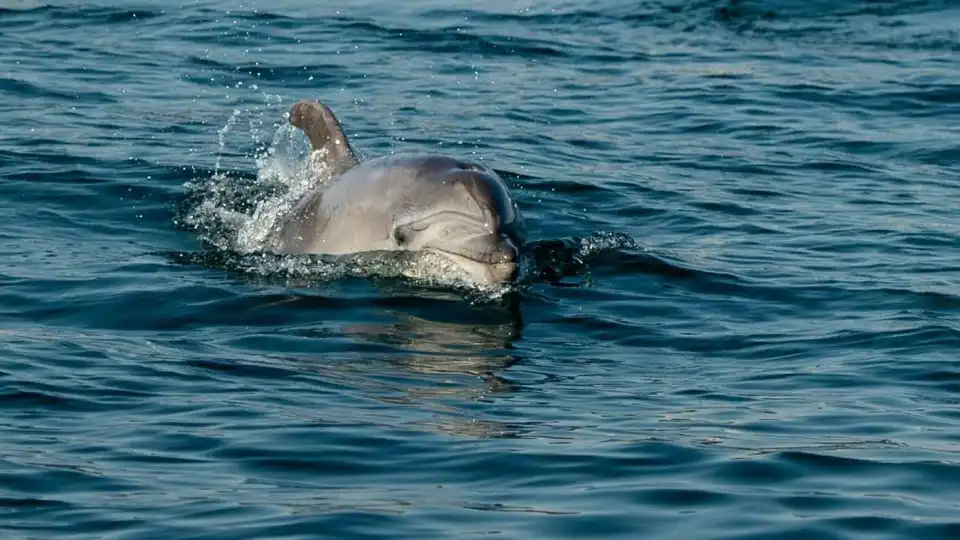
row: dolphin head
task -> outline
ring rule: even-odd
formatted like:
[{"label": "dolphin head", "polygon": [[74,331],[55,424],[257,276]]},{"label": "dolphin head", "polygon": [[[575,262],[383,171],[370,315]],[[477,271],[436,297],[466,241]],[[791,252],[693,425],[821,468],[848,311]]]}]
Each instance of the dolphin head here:
[{"label": "dolphin head", "polygon": [[395,209],[391,234],[394,249],[424,252],[440,255],[468,275],[471,280],[488,283],[501,283],[510,281],[516,276],[518,259],[523,241],[523,222],[515,203],[503,182],[496,173],[480,165],[442,156],[429,156],[416,166],[417,186],[413,197],[405,197],[400,209]]}]

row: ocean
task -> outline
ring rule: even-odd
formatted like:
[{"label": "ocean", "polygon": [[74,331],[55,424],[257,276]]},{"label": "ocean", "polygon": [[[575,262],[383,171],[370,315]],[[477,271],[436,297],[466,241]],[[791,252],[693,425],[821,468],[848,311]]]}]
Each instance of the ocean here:
[{"label": "ocean", "polygon": [[[320,1],[0,1],[0,536],[4,539],[565,539],[956,539],[960,534],[960,7],[956,0],[516,0]],[[394,275],[369,260],[356,264],[262,252],[263,238],[291,191],[303,190],[307,139],[285,122],[289,106],[302,99],[320,99],[334,110],[353,144],[366,158],[401,152],[443,153],[486,164],[504,177],[524,217],[537,271],[495,295],[433,285]]]}]

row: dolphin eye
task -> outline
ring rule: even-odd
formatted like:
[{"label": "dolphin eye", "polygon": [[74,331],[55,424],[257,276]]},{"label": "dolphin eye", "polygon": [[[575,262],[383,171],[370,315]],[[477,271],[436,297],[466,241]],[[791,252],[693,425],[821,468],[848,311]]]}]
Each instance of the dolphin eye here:
[{"label": "dolphin eye", "polygon": [[400,245],[405,245],[409,240],[408,233],[400,227],[394,229],[393,235],[396,242]]}]

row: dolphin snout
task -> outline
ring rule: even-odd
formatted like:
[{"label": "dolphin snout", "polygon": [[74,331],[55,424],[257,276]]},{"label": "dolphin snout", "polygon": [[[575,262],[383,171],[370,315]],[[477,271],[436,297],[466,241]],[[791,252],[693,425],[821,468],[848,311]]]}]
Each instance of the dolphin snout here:
[{"label": "dolphin snout", "polygon": [[498,282],[509,282],[514,280],[517,275],[520,251],[513,239],[505,234],[500,234],[488,239],[490,243],[479,259],[485,268],[485,272],[489,281]]},{"label": "dolphin snout", "polygon": [[513,281],[516,277],[518,272],[518,265],[514,262],[507,262],[487,266],[488,280],[494,282],[505,283]]},{"label": "dolphin snout", "polygon": [[516,261],[519,254],[519,250],[512,239],[508,236],[502,233],[499,237],[499,241],[494,243],[494,248],[490,255],[491,262],[497,263],[510,262]]},{"label": "dolphin snout", "polygon": [[461,254],[479,262],[492,264],[515,262],[519,255],[519,250],[512,238],[505,234],[492,233],[479,235],[462,245],[460,250]]}]

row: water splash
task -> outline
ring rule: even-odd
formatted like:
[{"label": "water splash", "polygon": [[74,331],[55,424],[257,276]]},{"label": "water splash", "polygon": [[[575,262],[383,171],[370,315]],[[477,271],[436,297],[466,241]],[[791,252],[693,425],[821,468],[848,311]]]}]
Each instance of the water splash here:
[{"label": "water splash", "polygon": [[273,185],[281,188],[269,191],[255,203],[255,209],[252,215],[239,223],[233,248],[243,253],[251,253],[263,250],[267,237],[273,230],[279,216],[285,215],[301,198],[319,183],[329,179],[331,171],[326,165],[325,150],[312,152],[304,159],[299,159],[289,152],[282,151],[285,143],[293,144],[293,138],[299,135],[298,131],[289,124],[278,129],[273,143],[268,151],[256,158],[258,172],[257,183],[264,185]]},{"label": "water splash", "polygon": [[[187,197],[178,219],[178,225],[198,232],[202,241],[218,249],[248,254],[262,251],[266,240],[278,218],[291,208],[306,192],[330,176],[320,152],[311,153],[300,132],[284,120],[278,121],[271,142],[249,155],[256,167],[256,177],[237,172],[221,171],[219,155],[216,169],[209,178],[199,178],[186,183]],[[227,149],[225,141],[226,135],[238,122],[241,112],[236,109],[218,135],[221,156]],[[256,132],[262,123],[252,119],[248,121],[252,132]],[[253,110],[253,116],[265,114]]]},{"label": "water splash", "polygon": [[221,160],[226,148],[226,136],[234,125],[241,114],[241,109],[234,109],[234,110],[224,126],[218,130],[218,146],[219,150],[217,154],[217,158],[215,164],[214,169],[215,175],[219,172],[221,165]]}]

